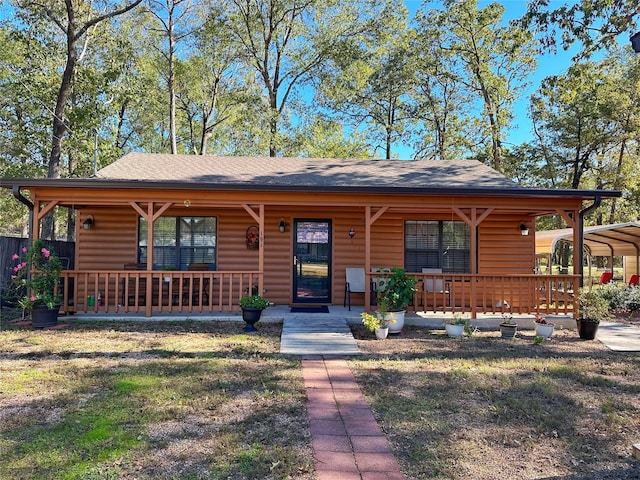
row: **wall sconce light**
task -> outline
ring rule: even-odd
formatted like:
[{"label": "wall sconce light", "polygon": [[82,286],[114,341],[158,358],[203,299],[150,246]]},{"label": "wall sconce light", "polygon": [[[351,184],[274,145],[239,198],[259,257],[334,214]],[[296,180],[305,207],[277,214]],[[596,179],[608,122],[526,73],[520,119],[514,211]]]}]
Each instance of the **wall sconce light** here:
[{"label": "wall sconce light", "polygon": [[353,228],[351,228],[348,233],[349,237],[352,238],[354,237],[356,232],[355,231]]},{"label": "wall sconce light", "polygon": [[85,220],[82,225],[85,230],[89,230],[91,229],[94,222],[94,219],[92,215],[89,215]]},{"label": "wall sconce light", "polygon": [[529,229],[527,225],[523,223],[523,224],[520,225],[521,236],[528,236],[529,234]]},{"label": "wall sconce light", "polygon": [[285,232],[286,224],[284,219],[281,219],[278,226],[280,234]]},{"label": "wall sconce light", "polygon": [[183,203],[186,208],[190,207],[191,203],[190,200],[186,199]]}]

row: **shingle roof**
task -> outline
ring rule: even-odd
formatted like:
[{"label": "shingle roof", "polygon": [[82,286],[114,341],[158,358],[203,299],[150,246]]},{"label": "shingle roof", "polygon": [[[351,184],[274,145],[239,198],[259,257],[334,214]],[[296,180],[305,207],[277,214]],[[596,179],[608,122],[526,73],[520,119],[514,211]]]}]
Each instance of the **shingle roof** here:
[{"label": "shingle roof", "polygon": [[523,188],[503,175],[478,161],[473,160],[447,161],[357,160],[335,159],[251,157],[234,157],[131,153],[97,172],[96,178],[107,180],[136,180],[146,182],[175,182],[201,184],[236,185],[249,184],[256,186],[311,187],[333,187],[358,188],[365,187],[425,189],[436,188],[469,188],[506,189]]}]

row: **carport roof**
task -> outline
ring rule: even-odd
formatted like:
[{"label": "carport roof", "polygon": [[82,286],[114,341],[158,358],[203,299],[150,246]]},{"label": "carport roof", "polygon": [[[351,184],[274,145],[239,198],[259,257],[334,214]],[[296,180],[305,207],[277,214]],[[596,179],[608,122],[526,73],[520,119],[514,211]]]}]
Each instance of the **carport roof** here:
[{"label": "carport roof", "polygon": [[[636,222],[625,223],[584,227],[584,246],[586,253],[592,256],[640,256],[640,223]],[[553,252],[557,243],[561,241],[573,242],[573,230],[571,228],[546,231],[537,231],[535,236],[536,254],[548,254]]]}]

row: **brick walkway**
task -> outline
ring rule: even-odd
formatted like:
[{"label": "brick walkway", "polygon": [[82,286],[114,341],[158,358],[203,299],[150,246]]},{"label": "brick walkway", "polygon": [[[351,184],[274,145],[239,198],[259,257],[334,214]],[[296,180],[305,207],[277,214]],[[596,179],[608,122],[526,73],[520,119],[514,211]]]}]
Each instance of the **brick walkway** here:
[{"label": "brick walkway", "polygon": [[319,480],[405,480],[387,440],[378,425],[357,384],[353,375],[344,359],[319,356],[307,356],[302,358],[303,374],[308,402],[307,409],[313,445],[315,469]]}]

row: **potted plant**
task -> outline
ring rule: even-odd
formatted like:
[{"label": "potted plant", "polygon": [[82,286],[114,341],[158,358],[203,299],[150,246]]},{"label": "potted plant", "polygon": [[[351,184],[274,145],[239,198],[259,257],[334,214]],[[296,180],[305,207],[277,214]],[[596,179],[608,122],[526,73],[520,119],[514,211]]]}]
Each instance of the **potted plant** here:
[{"label": "potted plant", "polygon": [[576,319],[578,333],[580,338],[586,340],[594,340],[601,320],[608,320],[612,318],[610,311],[610,303],[603,295],[602,289],[588,289],[583,287],[579,290],[578,299],[578,315]]},{"label": "potted plant", "polygon": [[396,321],[393,325],[389,327],[389,333],[399,333],[404,325],[404,316],[407,306],[413,301],[416,291],[416,287],[417,280],[413,277],[407,275],[404,269],[394,266],[388,274],[381,274],[377,276],[381,279],[378,281],[379,287],[377,295],[378,304],[382,306],[385,312],[393,313]]},{"label": "potted plant", "polygon": [[506,314],[502,316],[503,320],[500,324],[501,337],[506,338],[513,339],[517,331],[517,323],[512,319],[512,315]]},{"label": "potted plant", "polygon": [[256,295],[245,295],[241,297],[239,304],[242,310],[242,315],[243,319],[247,324],[244,330],[248,332],[256,330],[254,324],[260,320],[263,310],[269,306],[269,301],[260,295],[254,294]]},{"label": "potted plant", "polygon": [[375,333],[377,339],[385,339],[389,332],[389,325],[396,322],[393,312],[387,315],[380,315],[379,312],[375,315],[364,311],[361,316],[364,326],[369,330]]},{"label": "potted plant", "polygon": [[461,338],[464,333],[466,328],[470,327],[468,319],[460,315],[456,314],[452,318],[445,320],[445,330],[449,337],[454,338]]},{"label": "potted plant", "polygon": [[24,289],[25,294],[20,298],[18,302],[23,309],[30,311],[33,328],[49,327],[57,324],[57,319],[61,303],[60,296],[57,291],[62,266],[59,259],[52,250],[48,249],[41,240],[37,240],[28,248],[23,246],[21,254],[12,254],[12,259],[15,263],[11,277],[15,285]]},{"label": "potted plant", "polygon": [[545,340],[549,339],[552,335],[554,331],[555,324],[549,321],[543,316],[537,313],[535,315],[534,323],[536,335],[545,339]]}]

